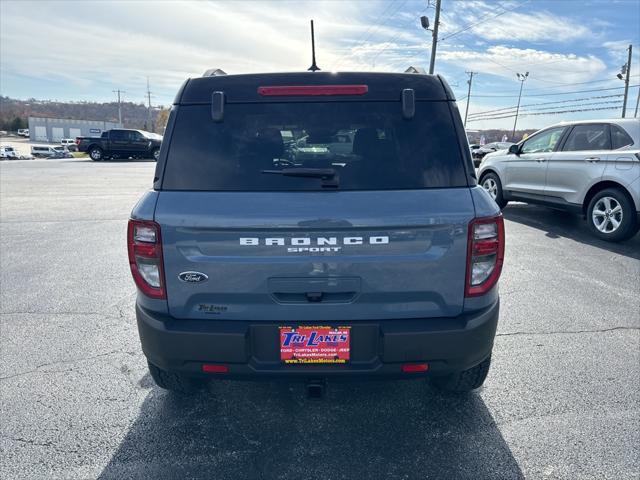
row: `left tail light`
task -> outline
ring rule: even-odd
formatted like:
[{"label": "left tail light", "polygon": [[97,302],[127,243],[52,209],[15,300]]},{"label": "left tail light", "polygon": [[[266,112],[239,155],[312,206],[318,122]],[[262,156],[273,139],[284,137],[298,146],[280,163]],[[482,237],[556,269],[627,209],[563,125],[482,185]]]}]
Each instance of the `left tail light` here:
[{"label": "left tail light", "polygon": [[495,286],[500,276],[504,259],[505,238],[503,218],[501,214],[494,217],[481,218],[473,220],[469,225],[465,296],[470,297],[482,295],[486,293]]},{"label": "left tail light", "polygon": [[127,237],[129,262],[132,275],[137,286],[143,294],[151,298],[160,299],[166,299],[161,236],[161,230],[159,225],[152,221],[129,220]]}]

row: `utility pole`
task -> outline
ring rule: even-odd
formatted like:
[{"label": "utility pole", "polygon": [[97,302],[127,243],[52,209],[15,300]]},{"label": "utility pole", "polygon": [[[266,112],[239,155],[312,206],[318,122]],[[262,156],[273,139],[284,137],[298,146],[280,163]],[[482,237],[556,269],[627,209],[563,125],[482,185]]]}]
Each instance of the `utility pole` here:
[{"label": "utility pole", "polygon": [[638,94],[635,108],[634,117],[635,119],[638,115],[638,111],[640,103],[640,87],[638,90]]},{"label": "utility pole", "polygon": [[[628,95],[628,91],[629,87],[631,66],[632,54],[632,47],[631,43],[628,47],[628,60],[626,64],[623,68],[623,70],[626,69],[625,86],[624,97],[622,111],[622,118],[625,118]],[[636,109],[637,112],[637,106]]]},{"label": "utility pole", "polygon": [[441,6],[441,0],[436,0],[436,4],[435,9],[436,9],[433,29],[432,34],[432,44],[430,62],[429,70],[429,74],[433,74],[434,72],[436,53],[438,38],[438,33],[439,21]]},{"label": "utility pole", "polygon": [[147,128],[151,131],[153,131],[153,127],[151,123],[151,93],[149,85],[149,77],[147,77],[147,93],[148,107],[147,124]]},{"label": "utility pole", "polygon": [[478,73],[476,72],[471,71],[467,72],[464,72],[470,75],[470,77],[468,81],[467,80],[468,86],[468,91],[466,107],[465,112],[465,116],[463,125],[466,127],[466,123],[468,114],[470,99],[472,84],[473,76]]},{"label": "utility pole", "polygon": [[524,83],[529,75],[528,71],[524,74],[517,73],[517,77],[518,79],[521,83],[518,100],[516,114],[514,122],[513,130],[512,135],[512,140],[515,140],[515,134],[517,123],[518,118],[522,92]]},{"label": "utility pole", "polygon": [[119,124],[123,125],[122,124],[122,120],[121,105],[121,94],[127,93],[124,91],[122,91],[119,89],[116,90],[113,90],[113,93],[117,93],[118,99],[118,114]]}]

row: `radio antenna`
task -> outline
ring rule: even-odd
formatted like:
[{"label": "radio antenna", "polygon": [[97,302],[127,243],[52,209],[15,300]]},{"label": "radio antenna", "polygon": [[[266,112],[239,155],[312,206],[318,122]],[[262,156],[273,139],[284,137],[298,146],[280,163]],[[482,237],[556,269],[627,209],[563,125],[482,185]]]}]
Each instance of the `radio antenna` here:
[{"label": "radio antenna", "polygon": [[316,64],[315,51],[315,47],[314,26],[314,21],[312,20],[310,21],[311,25],[311,31],[312,53],[312,64],[308,69],[308,71],[312,71],[313,72],[321,70]]}]

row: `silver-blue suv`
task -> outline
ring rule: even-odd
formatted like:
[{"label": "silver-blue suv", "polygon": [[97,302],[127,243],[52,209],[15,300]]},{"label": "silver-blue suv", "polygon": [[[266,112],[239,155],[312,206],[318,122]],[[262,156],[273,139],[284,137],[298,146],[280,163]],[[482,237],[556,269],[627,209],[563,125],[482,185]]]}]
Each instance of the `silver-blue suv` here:
[{"label": "silver-blue suv", "polygon": [[413,74],[342,73],[305,73],[213,76],[187,80],[175,98],[160,152],[153,187],[133,209],[128,229],[129,264],[138,290],[136,309],[140,338],[152,377],[160,387],[179,392],[191,392],[209,378],[234,379],[282,378],[299,380],[377,378],[430,378],[437,387],[452,391],[467,391],[481,386],[487,376],[499,313],[498,280],[502,268],[505,243],[503,221],[498,205],[477,182],[465,133],[452,92],[441,77]]}]

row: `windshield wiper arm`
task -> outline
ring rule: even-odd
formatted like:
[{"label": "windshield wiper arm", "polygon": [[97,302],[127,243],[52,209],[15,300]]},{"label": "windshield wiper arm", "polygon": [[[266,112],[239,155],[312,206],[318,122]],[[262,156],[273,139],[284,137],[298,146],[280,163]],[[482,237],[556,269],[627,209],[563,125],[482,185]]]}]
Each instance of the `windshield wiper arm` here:
[{"label": "windshield wiper arm", "polygon": [[279,170],[261,170],[261,173],[266,174],[277,174],[285,176],[299,177],[314,178],[318,178],[322,180],[322,187],[338,187],[338,172],[332,168],[286,168]]}]

